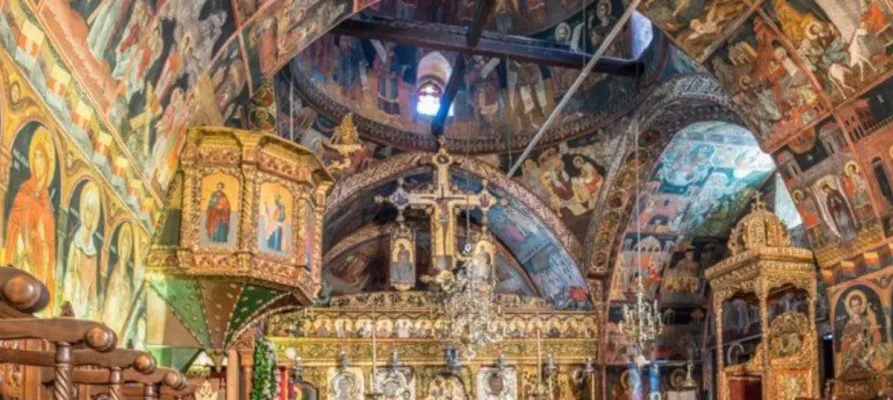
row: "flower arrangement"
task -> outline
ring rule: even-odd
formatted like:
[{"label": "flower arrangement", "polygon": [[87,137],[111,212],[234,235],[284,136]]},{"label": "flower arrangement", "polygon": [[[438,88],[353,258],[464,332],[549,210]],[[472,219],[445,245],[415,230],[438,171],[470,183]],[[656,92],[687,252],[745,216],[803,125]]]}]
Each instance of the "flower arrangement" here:
[{"label": "flower arrangement", "polygon": [[254,366],[254,372],[252,388],[250,396],[250,400],[268,400],[278,398],[280,385],[279,381],[280,377],[278,365],[278,358],[274,346],[267,338],[262,335],[257,335],[255,343]]}]

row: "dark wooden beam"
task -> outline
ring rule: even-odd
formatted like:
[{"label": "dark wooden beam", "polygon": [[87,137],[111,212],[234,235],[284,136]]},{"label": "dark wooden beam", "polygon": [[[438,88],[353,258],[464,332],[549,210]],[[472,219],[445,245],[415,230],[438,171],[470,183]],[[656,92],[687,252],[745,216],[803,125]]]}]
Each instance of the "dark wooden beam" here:
[{"label": "dark wooden beam", "polygon": [[[452,68],[451,76],[445,87],[442,95],[438,112],[432,120],[431,127],[432,134],[438,137],[442,136],[444,132],[444,126],[454,99],[462,82],[465,78],[465,71],[466,65],[465,58],[466,54],[459,54]],[[479,43],[484,31],[484,26],[489,20],[495,5],[496,0],[478,0],[474,17],[470,26],[468,27],[465,38],[465,44],[468,48],[473,50]]]},{"label": "dark wooden beam", "polygon": [[[577,69],[582,69],[591,58],[592,54],[578,53],[571,50],[568,46],[542,40],[490,32],[483,32],[476,46],[469,46],[464,32],[465,28],[439,24],[402,21],[373,20],[363,21],[350,19],[335,27],[335,32],[347,35],[439,50],[456,52],[468,55],[478,55],[488,57],[503,57],[523,62]],[[605,57],[601,57],[592,71],[615,75],[632,77],[641,76],[645,67],[640,61]]]},{"label": "dark wooden beam", "polygon": [[465,72],[466,64],[464,55],[460,54],[457,58],[452,68],[452,73],[449,80],[446,85],[440,103],[440,107],[437,114],[433,118],[431,124],[431,133],[438,137],[443,135],[445,123],[448,116],[452,103],[465,76]]}]

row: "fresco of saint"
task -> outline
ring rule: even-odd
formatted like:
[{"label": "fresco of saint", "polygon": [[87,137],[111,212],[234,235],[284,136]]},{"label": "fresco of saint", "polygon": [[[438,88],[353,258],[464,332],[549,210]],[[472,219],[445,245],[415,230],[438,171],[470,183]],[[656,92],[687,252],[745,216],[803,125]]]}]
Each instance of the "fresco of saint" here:
[{"label": "fresco of saint", "polygon": [[46,128],[40,127],[35,131],[28,149],[28,165],[31,174],[15,193],[7,219],[4,262],[29,272],[39,280],[45,283],[51,294],[47,310],[56,311],[54,299],[55,290],[56,222],[54,218],[49,188],[55,171],[55,161],[56,155],[52,141]]},{"label": "fresco of saint", "polygon": [[71,302],[75,317],[85,319],[98,319],[98,298],[100,291],[98,285],[98,274],[100,250],[94,237],[100,227],[102,208],[99,189],[95,182],[89,181],[83,184],[77,210],[79,222],[77,229],[71,238],[68,253],[66,280],[64,287],[65,299]]},{"label": "fresco of saint", "polygon": [[850,240],[856,237],[856,223],[845,199],[839,191],[831,187],[829,184],[825,183],[821,188],[822,193],[825,198],[825,205],[833,225],[837,228],[837,232],[843,240]]},{"label": "fresco of saint", "polygon": [[854,364],[862,366],[869,366],[876,347],[881,341],[881,334],[879,325],[873,312],[869,310],[869,305],[865,293],[859,290],[854,290],[844,298],[844,306],[848,319],[843,329],[840,339],[840,355],[841,359],[837,364],[845,367]]},{"label": "fresco of saint", "polygon": [[102,321],[108,325],[120,335],[122,335],[128,312],[131,305],[135,290],[133,256],[133,247],[134,237],[131,225],[124,223],[118,230],[116,247],[117,259],[109,269],[109,275],[105,286],[103,314]]},{"label": "fresco of saint", "polygon": [[227,243],[230,230],[230,221],[231,209],[229,200],[223,190],[225,185],[222,182],[217,184],[217,189],[212,195],[208,204],[205,228],[208,238],[215,243]]}]

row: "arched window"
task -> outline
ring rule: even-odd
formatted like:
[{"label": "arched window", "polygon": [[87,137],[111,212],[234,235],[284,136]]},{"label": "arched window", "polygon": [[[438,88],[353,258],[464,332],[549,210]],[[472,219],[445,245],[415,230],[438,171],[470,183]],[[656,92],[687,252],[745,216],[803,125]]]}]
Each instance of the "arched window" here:
[{"label": "arched window", "polygon": [[440,107],[440,102],[442,97],[443,91],[442,87],[433,82],[426,82],[418,87],[416,94],[416,111],[420,114],[430,116],[436,115]]},{"label": "arched window", "polygon": [[[427,54],[421,58],[418,65],[415,95],[416,111],[419,115],[428,116],[435,116],[440,108],[441,100],[446,83],[449,79],[452,72],[452,67],[450,62],[439,52],[435,51]],[[449,115],[452,115],[453,108],[451,104]]]}]

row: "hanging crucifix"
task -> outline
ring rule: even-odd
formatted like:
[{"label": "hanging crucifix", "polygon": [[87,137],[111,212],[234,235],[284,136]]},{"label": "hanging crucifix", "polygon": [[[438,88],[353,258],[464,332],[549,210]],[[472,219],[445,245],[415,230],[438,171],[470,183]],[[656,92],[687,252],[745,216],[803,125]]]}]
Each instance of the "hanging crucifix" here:
[{"label": "hanging crucifix", "polygon": [[432,156],[431,163],[435,168],[432,186],[422,190],[407,191],[403,186],[404,182],[402,178],[398,180],[398,188],[388,197],[375,196],[376,203],[389,203],[395,206],[401,214],[407,208],[425,209],[430,216],[433,276],[423,277],[423,281],[439,282],[451,275],[459,258],[456,241],[458,231],[456,215],[461,210],[481,209],[483,218],[482,225],[486,228],[488,211],[496,202],[495,197],[487,190],[488,182],[484,179],[482,191],[475,193],[459,190],[451,185],[450,167],[455,161],[442,145],[440,150]]}]

